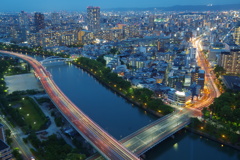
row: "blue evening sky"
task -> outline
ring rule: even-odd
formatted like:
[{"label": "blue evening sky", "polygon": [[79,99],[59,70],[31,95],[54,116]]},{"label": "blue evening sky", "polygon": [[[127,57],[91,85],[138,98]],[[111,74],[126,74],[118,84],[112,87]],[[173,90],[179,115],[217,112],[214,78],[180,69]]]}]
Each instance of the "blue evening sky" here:
[{"label": "blue evening sky", "polygon": [[131,7],[136,7],[140,8],[145,7],[164,7],[176,5],[204,5],[211,4],[215,5],[222,4],[236,4],[240,3],[240,1],[238,0],[1,0],[0,11],[1,12],[11,11],[18,12],[22,10],[29,12],[32,11],[58,11],[62,10],[73,11],[78,11],[85,10],[87,6],[99,6],[103,9],[108,8]]}]

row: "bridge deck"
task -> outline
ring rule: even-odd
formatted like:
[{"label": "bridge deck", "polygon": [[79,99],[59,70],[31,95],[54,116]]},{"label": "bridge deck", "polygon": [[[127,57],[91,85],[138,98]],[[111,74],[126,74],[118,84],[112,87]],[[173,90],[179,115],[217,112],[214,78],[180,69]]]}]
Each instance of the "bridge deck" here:
[{"label": "bridge deck", "polygon": [[69,62],[74,60],[72,58],[68,58],[54,57],[49,57],[39,62],[42,64],[49,64],[54,63],[65,62]]},{"label": "bridge deck", "polygon": [[0,51],[1,53],[10,54],[21,58],[30,63],[30,64],[34,69],[36,75],[40,80],[44,88],[48,94],[51,99],[64,116],[83,137],[91,143],[105,158],[110,159],[118,160],[122,159],[131,160],[135,160],[140,159],[124,147],[110,135],[102,129],[86,115],[75,105],[70,101],[58,87],[54,82],[51,77],[48,76],[48,71],[36,60],[28,56],[15,53],[6,51]]},{"label": "bridge deck", "polygon": [[[183,128],[190,123],[188,115],[187,117],[187,112],[182,112],[184,113],[176,113],[165,116],[144,127],[124,138],[119,141],[121,143],[129,150],[139,156],[147,151],[164,140]],[[99,155],[96,154],[88,159],[88,160],[93,159],[101,160],[104,158]]]}]

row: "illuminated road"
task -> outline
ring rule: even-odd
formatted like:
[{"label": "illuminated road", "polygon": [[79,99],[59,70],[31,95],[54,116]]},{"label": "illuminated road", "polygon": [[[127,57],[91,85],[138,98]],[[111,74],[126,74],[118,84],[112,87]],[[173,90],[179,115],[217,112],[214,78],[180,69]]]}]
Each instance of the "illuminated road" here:
[{"label": "illuminated road", "polygon": [[121,140],[119,141],[127,148],[134,153],[140,156],[141,155],[156,145],[172,135],[183,128],[190,123],[188,115],[189,114],[187,110],[185,112],[183,111],[179,111],[178,113],[174,113],[164,117],[158,120],[128,136]]},{"label": "illuminated road", "polygon": [[216,79],[215,75],[212,73],[211,72],[210,67],[207,65],[209,64],[207,60],[205,58],[204,54],[201,49],[201,38],[197,38],[196,40],[193,40],[193,42],[195,46],[197,49],[197,61],[199,66],[204,70],[205,70],[205,83],[206,87],[209,92],[209,93],[205,99],[199,101],[199,102],[194,105],[195,108],[200,108],[207,107],[213,103],[214,99],[215,98],[220,96],[221,94],[214,81],[214,79]]},{"label": "illuminated road", "polygon": [[87,116],[75,105],[70,101],[58,87],[54,82],[51,77],[49,72],[41,65],[41,63],[34,59],[25,55],[20,54],[6,51],[0,51],[2,53],[13,55],[23,59],[29,63],[34,69],[36,77],[38,77],[42,84],[45,90],[53,102],[57,107],[62,114],[84,138],[100,152],[106,159],[119,160],[131,160],[140,159],[132,153],[111,136],[101,128]]},{"label": "illuminated road", "polygon": [[[119,142],[123,144],[126,148],[139,156],[146,152],[153,147],[183,128],[190,123],[190,120],[188,115],[193,115],[194,113],[195,112],[189,109],[183,109],[179,111],[176,111],[173,113],[165,116],[142,128],[126,137],[120,140]],[[101,160],[105,159],[98,154],[96,154],[93,156],[88,158],[88,160],[94,160],[92,159]]]},{"label": "illuminated road", "polygon": [[21,135],[21,131],[18,129],[12,127],[5,119],[0,116],[0,119],[3,124],[11,131],[11,135],[12,135],[11,137],[13,141],[13,146],[20,149],[18,150],[20,151],[22,156],[24,160],[29,160],[30,157],[34,157],[33,156],[30,150],[30,147],[26,145],[23,141],[22,137],[19,135]]},{"label": "illuminated road", "polygon": [[[206,107],[213,103],[214,98],[218,97],[220,93],[214,82],[214,75],[212,75],[205,59],[200,50],[200,39],[195,40],[195,44],[197,47],[197,53],[198,65],[202,67],[205,71],[206,77],[206,83],[207,89],[211,92],[201,100],[194,105],[194,108],[184,108],[160,119],[143,128],[128,136],[118,142],[109,135],[104,131],[95,123],[91,120],[78,109],[61,91],[52,80],[50,75],[41,64],[37,61],[29,57],[22,55],[17,54],[16,56],[24,59],[30,63],[33,67],[45,89],[55,104],[63,114],[76,129],[80,131],[81,135],[91,143],[105,158],[114,159],[135,159],[142,154],[170,136],[186,126],[189,122],[189,117],[201,116],[201,111],[197,109],[200,109]],[[92,159],[103,159],[98,155],[94,155],[96,156],[89,158]],[[15,52],[10,54],[15,55]]]},{"label": "illuminated road", "polygon": [[196,116],[201,116],[201,111],[194,109],[197,108],[201,108],[206,107],[213,103],[214,99],[215,98],[221,95],[214,81],[215,76],[211,74],[210,69],[208,66],[203,54],[200,50],[200,41],[196,41],[197,49],[198,64],[202,67],[203,70],[205,70],[206,77],[205,77],[207,88],[210,92],[209,93],[205,98],[201,100],[196,104],[194,106],[195,108],[189,108],[185,108],[170,115],[164,117],[143,128],[127,137],[119,141],[127,148],[134,153],[138,155],[142,154],[154,146],[184,127],[189,123],[189,116],[193,117]]},{"label": "illuminated road", "polygon": [[[140,155],[150,149],[155,145],[159,143],[176,132],[181,129],[189,123],[189,119],[188,116],[193,117],[202,116],[201,110],[197,110],[202,108],[207,107],[212,104],[215,98],[220,96],[220,93],[215,83],[214,84],[215,75],[211,74],[210,70],[202,52],[201,53],[200,38],[196,39],[193,44],[197,47],[197,56],[198,64],[205,72],[205,83],[209,92],[209,94],[192,106],[195,108],[187,107],[184,108],[180,111],[164,117],[158,120],[130,135],[119,141],[127,148],[135,154]],[[103,158],[98,155],[93,156],[88,159],[96,159],[100,160]]]}]

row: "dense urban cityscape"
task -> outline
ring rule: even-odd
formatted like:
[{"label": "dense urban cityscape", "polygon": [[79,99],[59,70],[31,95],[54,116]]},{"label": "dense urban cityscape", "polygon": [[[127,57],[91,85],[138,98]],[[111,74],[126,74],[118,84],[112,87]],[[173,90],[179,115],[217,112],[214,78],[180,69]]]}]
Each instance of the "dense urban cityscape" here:
[{"label": "dense urban cityscape", "polygon": [[87,6],[84,11],[71,11],[33,12],[22,11],[16,12],[0,12],[0,160],[58,160],[109,159],[113,160],[154,159],[223,159],[240,159],[240,33],[240,10],[234,10],[234,5],[218,6],[216,11],[213,4],[208,4],[204,6],[192,6],[195,10],[185,9],[190,6],[178,6],[173,10],[160,8],[110,9],[103,9],[99,6]]}]

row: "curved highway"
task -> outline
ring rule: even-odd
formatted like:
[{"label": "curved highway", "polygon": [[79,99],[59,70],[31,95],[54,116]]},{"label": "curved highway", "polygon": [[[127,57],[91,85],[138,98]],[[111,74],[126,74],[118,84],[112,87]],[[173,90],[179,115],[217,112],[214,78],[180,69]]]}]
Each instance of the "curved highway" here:
[{"label": "curved highway", "polygon": [[47,93],[59,110],[64,116],[82,136],[92,144],[105,158],[115,160],[135,160],[140,159],[132,153],[111,136],[106,132],[102,129],[86,115],[75,105],[70,101],[58,87],[54,82],[51,77],[49,72],[42,66],[40,62],[28,56],[12,52],[6,51],[0,51],[2,53],[13,55],[25,60],[34,68],[35,74],[38,77]]},{"label": "curved highway", "polygon": [[214,81],[214,79],[216,79],[215,75],[212,73],[211,72],[210,68],[206,59],[205,58],[204,54],[201,50],[201,38],[198,38],[198,39],[194,41],[194,44],[197,49],[197,56],[198,64],[204,71],[205,69],[205,83],[209,92],[209,93],[206,98],[198,102],[195,106],[195,108],[200,108],[207,107],[213,103],[214,99],[215,98],[219,97],[221,94]]},{"label": "curved highway", "polygon": [[[197,56],[198,64],[201,68],[205,70],[205,76],[207,87],[209,93],[201,100],[196,103],[193,108],[185,108],[177,113],[172,114],[145,127],[123,139],[118,142],[104,131],[95,123],[90,119],[71,102],[58,87],[51,78],[49,73],[39,62],[32,58],[27,56],[11,52],[1,51],[3,53],[14,55],[19,57],[29,62],[33,67],[35,71],[36,75],[40,80],[42,84],[46,91],[49,95],[52,100],[68,121],[78,130],[80,134],[92,144],[105,158],[112,159],[139,159],[133,153],[139,155],[153,146],[160,140],[166,137],[188,123],[188,116],[200,116],[202,115],[201,111],[196,109],[202,109],[203,107],[207,107],[213,103],[214,99],[221,95],[214,81],[215,76],[211,74],[211,73],[203,54],[201,51],[200,38],[193,41],[197,49]],[[97,156],[93,156],[96,158]]]}]

